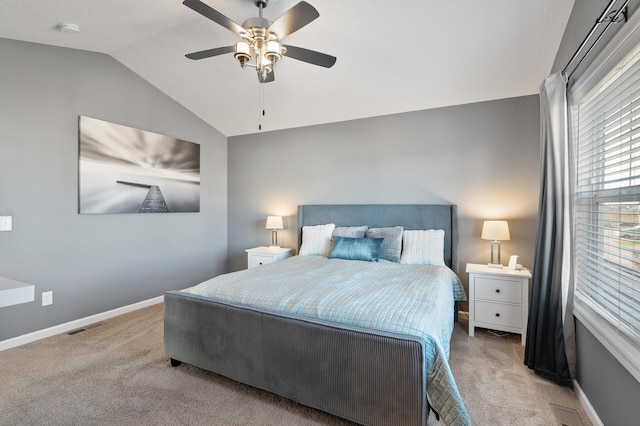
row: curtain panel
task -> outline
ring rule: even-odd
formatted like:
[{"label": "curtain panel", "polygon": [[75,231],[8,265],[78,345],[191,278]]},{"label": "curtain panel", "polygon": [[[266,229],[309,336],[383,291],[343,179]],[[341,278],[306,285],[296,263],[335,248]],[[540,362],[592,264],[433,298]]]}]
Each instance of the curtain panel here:
[{"label": "curtain panel", "polygon": [[535,248],[524,364],[541,376],[562,385],[571,386],[575,370],[575,336],[572,307],[573,297],[571,254],[571,199],[572,189],[570,167],[571,150],[568,135],[568,108],[565,78],[560,72],[548,77],[540,86],[541,138],[541,180],[538,219]]}]

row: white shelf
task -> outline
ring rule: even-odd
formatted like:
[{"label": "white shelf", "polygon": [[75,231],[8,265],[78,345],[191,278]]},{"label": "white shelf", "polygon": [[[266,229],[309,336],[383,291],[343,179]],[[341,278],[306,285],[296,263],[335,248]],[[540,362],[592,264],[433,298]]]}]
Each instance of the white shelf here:
[{"label": "white shelf", "polygon": [[0,308],[24,303],[33,302],[35,299],[35,286],[17,281],[11,280],[6,278],[0,277]]}]

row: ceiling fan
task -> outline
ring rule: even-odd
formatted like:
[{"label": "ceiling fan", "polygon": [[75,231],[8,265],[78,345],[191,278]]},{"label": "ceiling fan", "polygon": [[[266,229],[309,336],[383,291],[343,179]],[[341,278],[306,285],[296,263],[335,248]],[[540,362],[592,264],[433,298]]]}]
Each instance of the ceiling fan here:
[{"label": "ceiling fan", "polygon": [[234,52],[234,56],[244,70],[248,66],[256,68],[259,82],[264,83],[274,81],[274,68],[277,62],[284,56],[312,64],[328,68],[332,67],[336,61],[336,57],[315,51],[290,45],[282,45],[281,40],[300,29],[319,17],[318,11],[307,2],[301,1],[287,11],[279,18],[273,22],[263,17],[263,9],[267,7],[269,0],[252,0],[259,9],[259,16],[245,20],[241,26],[206,4],[199,0],[184,0],[183,4],[188,7],[238,35],[243,39],[234,45],[195,52],[184,55],[190,59],[197,60]]}]

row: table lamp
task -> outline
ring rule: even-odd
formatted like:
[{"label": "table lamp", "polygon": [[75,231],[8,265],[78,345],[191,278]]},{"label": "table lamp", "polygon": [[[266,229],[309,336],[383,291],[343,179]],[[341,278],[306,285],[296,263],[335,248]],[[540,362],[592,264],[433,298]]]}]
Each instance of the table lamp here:
[{"label": "table lamp", "polygon": [[[485,220],[483,225],[481,238],[485,240],[492,240],[491,245],[491,260],[488,267],[502,268],[500,256],[500,241],[506,240],[510,240],[510,235],[507,221],[493,221]],[[497,259],[494,255],[494,250],[497,246]]]},{"label": "table lamp", "polygon": [[266,222],[266,229],[272,229],[272,240],[270,248],[279,248],[277,237],[277,229],[283,229],[283,220],[281,216],[268,216]]}]

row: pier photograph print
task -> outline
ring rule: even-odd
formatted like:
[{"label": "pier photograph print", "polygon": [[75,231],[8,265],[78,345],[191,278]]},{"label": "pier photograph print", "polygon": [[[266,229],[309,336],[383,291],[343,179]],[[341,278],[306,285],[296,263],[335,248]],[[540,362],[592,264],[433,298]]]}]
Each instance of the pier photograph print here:
[{"label": "pier photograph print", "polygon": [[199,212],[200,200],[200,145],[195,143],[155,133],[80,115],[79,122],[79,214]]}]

